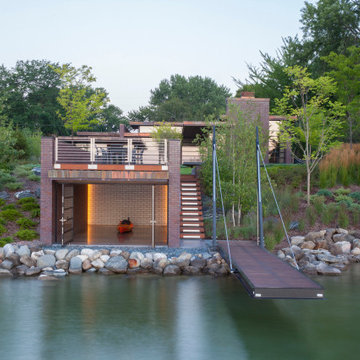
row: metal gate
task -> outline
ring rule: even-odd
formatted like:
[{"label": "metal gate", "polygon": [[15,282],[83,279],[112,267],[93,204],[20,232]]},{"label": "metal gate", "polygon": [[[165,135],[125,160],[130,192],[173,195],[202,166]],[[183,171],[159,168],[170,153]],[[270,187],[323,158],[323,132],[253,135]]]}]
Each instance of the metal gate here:
[{"label": "metal gate", "polygon": [[152,197],[151,210],[152,208],[151,215],[151,222],[150,220],[151,226],[151,230],[152,246],[154,249],[155,245],[155,226],[156,222],[155,217],[155,187],[156,186],[152,185],[152,194],[151,199]]},{"label": "metal gate", "polygon": [[61,241],[62,245],[73,241],[74,233],[74,223],[73,219],[74,213],[73,208],[74,210],[74,186],[71,184],[62,184],[62,203],[61,214],[62,216],[60,220],[61,226]]}]

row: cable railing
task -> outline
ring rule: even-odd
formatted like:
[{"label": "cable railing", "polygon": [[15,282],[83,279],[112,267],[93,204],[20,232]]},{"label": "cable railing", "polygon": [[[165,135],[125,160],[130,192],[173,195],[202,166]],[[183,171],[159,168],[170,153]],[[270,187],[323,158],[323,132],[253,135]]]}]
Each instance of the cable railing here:
[{"label": "cable railing", "polygon": [[167,165],[167,140],[156,140],[149,138],[133,138],[123,139],[111,138],[57,137],[55,140],[55,163],[60,164],[68,163],[75,164],[103,164],[146,165]]}]

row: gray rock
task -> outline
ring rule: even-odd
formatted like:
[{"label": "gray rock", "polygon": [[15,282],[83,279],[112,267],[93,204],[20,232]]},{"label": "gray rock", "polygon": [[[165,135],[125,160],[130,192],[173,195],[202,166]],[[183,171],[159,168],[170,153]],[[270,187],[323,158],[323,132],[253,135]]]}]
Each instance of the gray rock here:
[{"label": "gray rock", "polygon": [[333,264],[341,262],[341,258],[339,258],[330,254],[326,254],[320,253],[321,254],[317,254],[317,259],[322,262],[331,263]]},{"label": "gray rock", "polygon": [[313,264],[309,262],[305,262],[307,263],[303,265],[301,269],[304,273],[311,275],[317,275],[317,269],[316,265]]},{"label": "gray rock", "polygon": [[[353,248],[360,248],[360,239],[357,239],[357,238],[353,240],[352,245]],[[1,259],[1,255],[0,257]]]},{"label": "gray rock", "polygon": [[299,246],[305,241],[305,237],[303,236],[295,236],[291,237],[291,245],[294,245]]},{"label": "gray rock", "polygon": [[191,258],[191,254],[187,253],[182,253],[179,257],[175,258],[174,263],[176,265],[181,268],[183,268],[190,265]]},{"label": "gray rock", "polygon": [[11,261],[14,265],[15,266],[17,266],[21,264],[19,255],[16,253],[11,253],[11,254],[7,256],[7,259]]},{"label": "gray rock", "polygon": [[35,251],[31,253],[31,258],[35,260],[36,262],[41,256],[45,255],[44,251],[42,250],[38,251]]},{"label": "gray rock", "polygon": [[102,250],[98,250],[100,251],[102,255],[106,255],[109,256],[110,254],[110,250],[106,249],[100,249]]},{"label": "gray rock", "polygon": [[89,260],[92,261],[94,261],[98,259],[102,256],[102,252],[97,250],[96,251],[95,250],[91,256],[89,256]]},{"label": "gray rock", "polygon": [[104,267],[105,268],[100,268],[98,271],[99,274],[106,275],[112,275],[115,273],[110,270]]},{"label": "gray rock", "polygon": [[79,256],[75,256],[70,259],[70,261],[69,272],[72,274],[81,274],[82,272],[82,261],[80,257]]},{"label": "gray rock", "polygon": [[126,251],[122,251],[121,256],[126,260],[128,260],[130,256],[130,253]]},{"label": "gray rock", "polygon": [[35,167],[30,171],[32,171],[34,175],[41,176],[41,168],[39,167]]},{"label": "gray rock", "polygon": [[1,247],[0,248],[0,260],[3,260],[5,257],[4,249]]},{"label": "gray rock", "polygon": [[346,241],[347,234],[344,234],[340,233],[338,234],[334,234],[333,237],[333,242],[337,243],[336,242]]},{"label": "gray rock", "polygon": [[36,188],[34,193],[37,199],[38,198],[39,199],[41,195],[41,190],[39,186],[38,188]]},{"label": "gray rock", "polygon": [[166,254],[162,253],[155,253],[154,252],[153,257],[154,262],[155,262],[160,259],[167,259],[167,258]]},{"label": "gray rock", "polygon": [[69,269],[69,262],[68,262],[65,260],[58,260],[57,262],[56,260],[55,266],[57,269],[61,269],[65,270],[65,271]]},{"label": "gray rock", "polygon": [[50,249],[45,249],[44,251],[45,255],[54,255],[55,257],[55,252],[57,251]]},{"label": "gray rock", "polygon": [[70,251],[69,252],[65,257],[65,260],[68,261],[69,261],[74,257],[80,254],[79,250],[78,249],[74,249]]},{"label": "gray rock", "polygon": [[339,241],[341,242],[336,242],[331,248],[331,252],[336,255],[346,254],[350,254],[351,248],[351,243],[350,243],[346,241]]},{"label": "gray rock", "polygon": [[20,191],[15,193],[14,196],[18,199],[26,198],[31,197],[35,198],[35,194],[34,194],[29,190],[23,190],[25,191]]},{"label": "gray rock", "polygon": [[44,274],[41,274],[38,278],[39,280],[46,281],[55,281],[59,279],[57,277]]},{"label": "gray rock", "polygon": [[20,257],[20,262],[28,267],[36,266],[36,260],[35,260],[29,256],[27,255],[25,255]]},{"label": "gray rock", "polygon": [[57,269],[55,270],[51,270],[43,271],[42,274],[50,276],[54,276],[58,278],[62,278],[68,275],[68,274],[65,270],[61,269]]},{"label": "gray rock", "polygon": [[167,264],[168,266],[168,262],[169,263],[167,258],[161,258],[154,261],[153,267],[155,268],[159,268],[164,269]]},{"label": "gray rock", "polygon": [[227,265],[228,264],[224,264],[220,266],[216,271],[216,275],[219,276],[225,276],[229,274],[229,269]]},{"label": "gray rock", "polygon": [[0,277],[11,277],[14,275],[7,269],[0,268]]},{"label": "gray rock", "polygon": [[69,252],[69,250],[64,248],[60,249],[55,252],[55,256],[57,260],[64,260],[66,256]]},{"label": "gray rock", "polygon": [[141,265],[141,268],[149,270],[152,269],[153,265],[153,260],[147,257],[145,257],[141,262],[140,267]]},{"label": "gray rock", "polygon": [[202,269],[206,266],[207,262],[207,260],[203,258],[200,258],[196,257],[196,258],[191,260],[190,262],[190,266],[197,267],[197,268]]},{"label": "gray rock", "polygon": [[315,244],[313,241],[305,241],[305,242],[301,244],[301,248],[304,249],[310,249],[310,250],[314,249],[316,245]]},{"label": "gray rock", "polygon": [[110,256],[110,257],[119,256],[122,252],[122,250],[116,249],[112,250],[111,249]]},{"label": "gray rock", "polygon": [[109,270],[115,273],[126,273],[128,267],[128,263],[127,262],[122,255],[120,256],[116,256],[112,257],[106,262],[105,267]]},{"label": "gray rock", "polygon": [[11,270],[14,266],[13,262],[7,259],[5,259],[0,265],[0,267],[7,270]]},{"label": "gray rock", "polygon": [[152,272],[156,274],[161,275],[163,274],[163,270],[165,270],[163,268],[159,266],[155,266],[155,262],[154,265],[152,269]]},{"label": "gray rock", "polygon": [[201,273],[201,269],[199,267],[195,266],[193,266],[189,265],[189,266],[184,267],[183,272],[184,275],[199,275]]},{"label": "gray rock", "polygon": [[85,248],[81,250],[81,255],[85,255],[90,258],[93,254],[95,250],[89,248]]},{"label": "gray rock", "polygon": [[50,254],[46,254],[42,256],[40,256],[37,260],[37,266],[41,269],[48,267],[54,267],[55,265],[56,259],[54,255]]},{"label": "gray rock", "polygon": [[291,249],[293,252],[296,260],[300,260],[304,255],[304,253],[301,248],[295,245],[293,245],[292,244]]},{"label": "gray rock", "polygon": [[340,270],[341,271],[345,271],[347,270],[349,265],[342,263],[338,263],[336,264],[332,264],[331,266],[336,268]]},{"label": "gray rock", "polygon": [[351,254],[355,256],[360,255],[360,248],[359,247],[355,247],[352,251],[351,249]]},{"label": "gray rock", "polygon": [[25,272],[26,277],[27,276],[31,276],[39,274],[41,271],[42,270],[38,267],[30,267],[32,268],[28,268]]},{"label": "gray rock", "polygon": [[99,269],[103,268],[104,266],[104,264],[99,258],[91,262],[91,264],[94,268]]},{"label": "gray rock", "polygon": [[[95,268],[91,267],[90,269],[86,270],[86,273],[95,273],[97,270]],[[102,270],[101,268],[100,270]]]},{"label": "gray rock", "polygon": [[150,252],[149,252],[145,254],[145,258],[147,258],[153,260],[155,259],[153,257],[154,253]]},{"label": "gray rock", "polygon": [[181,271],[180,267],[176,265],[170,264],[165,267],[163,273],[164,276],[171,276],[178,275],[182,272]]},{"label": "gray rock", "polygon": [[0,199],[6,200],[10,198],[9,192],[8,194],[6,191],[1,191],[0,194]]},{"label": "gray rock", "polygon": [[6,244],[3,248],[4,253],[4,257],[6,258],[11,254],[15,252],[15,247],[11,244]]},{"label": "gray rock", "polygon": [[24,255],[30,256],[31,253],[29,247],[26,245],[22,245],[24,246],[20,246],[20,248],[16,250],[16,252],[20,257],[22,256],[26,256]]},{"label": "gray rock", "polygon": [[109,260],[110,256],[106,254],[104,254],[100,256],[100,260],[104,263],[105,263]]},{"label": "gray rock", "polygon": [[349,233],[348,230],[340,228],[338,228],[337,227],[336,232],[340,234],[344,234],[347,235]]},{"label": "gray rock", "polygon": [[211,275],[216,275],[217,271],[220,269],[221,265],[217,263],[213,263],[209,264],[208,262],[209,266],[208,264],[207,266],[204,270],[204,272],[206,272],[210,274]]},{"label": "gray rock", "polygon": [[338,269],[332,266],[330,266],[326,264],[323,262],[322,262],[316,266],[316,271],[317,269],[318,274],[323,275],[329,275],[334,276],[342,274],[340,273],[342,272]]},{"label": "gray rock", "polygon": [[315,240],[320,239],[324,239],[325,233],[326,235],[326,230],[322,230],[324,231],[313,232],[309,232],[305,237],[304,241],[310,241],[315,242]]},{"label": "gray rock", "polygon": [[284,259],[285,257],[285,255],[283,251],[282,250],[278,250],[277,255],[280,259]]},{"label": "gray rock", "polygon": [[16,271],[17,275],[21,276],[25,275],[25,273],[28,268],[26,265],[19,265],[16,267]]},{"label": "gray rock", "polygon": [[297,221],[292,221],[289,226],[289,230],[297,230],[299,227],[299,222]]}]

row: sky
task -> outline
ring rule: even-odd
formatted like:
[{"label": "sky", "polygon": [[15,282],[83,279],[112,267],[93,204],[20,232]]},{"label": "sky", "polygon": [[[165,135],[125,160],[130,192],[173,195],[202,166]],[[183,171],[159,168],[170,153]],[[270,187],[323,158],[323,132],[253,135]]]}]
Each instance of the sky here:
[{"label": "sky", "polygon": [[61,63],[71,63],[77,67],[84,65],[91,66],[97,79],[96,86],[103,87],[109,92],[111,103],[121,108],[125,113],[148,104],[150,94],[150,90],[156,88],[161,80],[168,78],[173,74],[188,76],[198,75],[211,77],[219,84],[227,86],[234,95],[237,88],[232,78],[244,80],[248,77],[247,64],[258,65],[261,59],[259,50],[274,55],[282,43],[282,37],[293,36],[300,31],[300,10],[304,4],[303,0],[110,0],[0,0],[0,31],[1,37],[0,62],[10,69],[19,60],[44,59]]}]

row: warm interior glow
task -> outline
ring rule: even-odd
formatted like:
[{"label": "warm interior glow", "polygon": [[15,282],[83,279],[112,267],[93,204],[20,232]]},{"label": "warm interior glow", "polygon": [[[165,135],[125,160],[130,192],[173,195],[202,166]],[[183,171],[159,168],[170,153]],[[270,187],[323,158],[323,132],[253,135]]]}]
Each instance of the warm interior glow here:
[{"label": "warm interior glow", "polygon": [[92,240],[91,233],[91,228],[90,224],[92,217],[93,201],[93,186],[92,184],[88,184],[87,187],[87,197],[88,195],[87,202],[87,236],[88,244],[91,244],[91,238]]}]

